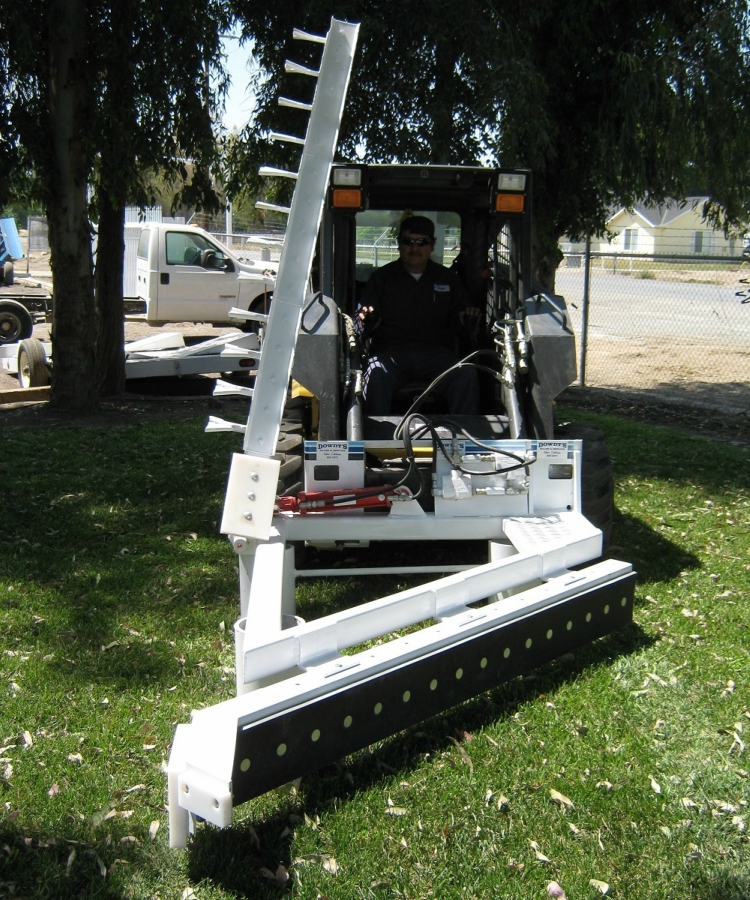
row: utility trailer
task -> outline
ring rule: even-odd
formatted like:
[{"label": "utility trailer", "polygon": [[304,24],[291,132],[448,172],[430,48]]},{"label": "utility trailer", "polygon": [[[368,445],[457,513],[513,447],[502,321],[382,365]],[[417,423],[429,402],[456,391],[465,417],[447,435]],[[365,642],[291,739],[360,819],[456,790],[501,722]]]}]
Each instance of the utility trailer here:
[{"label": "utility trailer", "polygon": [[44,286],[25,278],[19,281],[15,280],[13,261],[24,257],[23,250],[15,221],[12,217],[0,218],[0,345],[14,343],[32,337],[34,323],[46,320],[51,310],[51,292]]},{"label": "utility trailer", "polygon": [[[295,37],[325,45],[319,72],[289,62],[288,69],[318,78],[313,104],[279,101],[311,113],[305,139],[277,134],[274,138],[304,144],[298,172],[262,168],[262,174],[297,179],[273,299],[262,338],[260,362],[246,424],[209,419],[208,431],[231,430],[243,434],[243,450],[232,456],[221,527],[237,553],[241,615],[235,625],[236,698],[193,712],[190,724],[177,725],[168,766],[170,845],[182,848],[200,819],[224,828],[231,823],[233,807],[610,633],[632,621],[635,575],[629,563],[601,558],[612,505],[611,465],[599,442],[557,427],[552,410],[554,398],[575,378],[575,350],[563,299],[536,290],[531,279],[531,173],[520,170],[332,165],[359,26],[333,20],[326,39],[296,32]],[[470,251],[466,290],[483,297],[485,345],[468,353],[460,365],[482,365],[486,379],[481,416],[459,418],[426,411],[431,386],[418,386],[403,415],[373,418],[362,407],[362,376],[367,363],[355,326],[358,295],[372,260],[359,257],[359,228],[398,224],[393,215],[420,211],[457,230],[463,251]],[[414,573],[428,582],[310,622],[300,620],[295,604],[295,582],[304,577],[361,576]],[[365,555],[373,542],[430,542],[455,541],[456,559],[434,565],[304,568],[297,550],[306,545],[323,548],[359,547]],[[462,559],[465,541],[487,541],[487,563],[468,567]],[[306,291],[316,253],[316,294]]]},{"label": "utility trailer", "polygon": [[[184,377],[202,374],[220,373],[227,374],[254,374],[260,357],[260,343],[258,335],[253,333],[233,333],[186,345],[180,332],[165,332],[125,344],[125,379],[137,379],[161,377]],[[29,338],[16,344],[0,345],[0,369],[18,377],[21,388],[44,387],[50,382],[52,344]],[[231,392],[252,398],[253,387],[233,387]],[[218,393],[227,392],[224,382],[218,382]]]}]

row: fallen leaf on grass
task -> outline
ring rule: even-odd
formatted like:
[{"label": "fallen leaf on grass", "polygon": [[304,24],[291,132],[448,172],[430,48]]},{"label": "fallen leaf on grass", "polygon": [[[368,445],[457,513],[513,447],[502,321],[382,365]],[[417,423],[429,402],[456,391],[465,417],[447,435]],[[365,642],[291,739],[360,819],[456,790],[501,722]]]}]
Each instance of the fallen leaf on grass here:
[{"label": "fallen leaf on grass", "polygon": [[133,786],[127,789],[121,791],[115,792],[116,796],[122,796],[127,795],[134,792],[146,789],[146,785],[142,783]]},{"label": "fallen leaf on grass", "polygon": [[525,864],[523,862],[519,862],[512,858],[509,861],[508,866],[511,871],[520,872],[525,868]]},{"label": "fallen leaf on grass", "polygon": [[407,815],[407,809],[395,805],[393,806],[389,806],[384,810],[385,814],[395,817],[402,817]]},{"label": "fallen leaf on grass", "polygon": [[550,789],[550,795],[551,799],[554,803],[558,804],[563,808],[570,809],[574,809],[574,804],[570,799],[561,793],[554,789]]},{"label": "fallen leaf on grass", "polygon": [[289,873],[281,863],[279,865],[275,873],[264,867],[261,867],[260,872],[267,879],[272,880],[280,884],[286,884],[289,879]]},{"label": "fallen leaf on grass", "polygon": [[686,797],[683,797],[680,802],[684,808],[688,809],[695,808],[699,808],[699,804],[698,804],[690,798]]},{"label": "fallen leaf on grass", "polygon": [[153,820],[150,824],[149,829],[149,833],[151,840],[154,840],[158,831],[161,823],[157,820]]},{"label": "fallen leaf on grass", "polygon": [[33,744],[33,738],[30,732],[28,730],[24,731],[21,739],[21,743],[27,748],[31,747]]},{"label": "fallen leaf on grass", "polygon": [[323,869],[333,875],[337,875],[339,871],[339,867],[334,857],[323,856],[321,860]]},{"label": "fallen leaf on grass", "polygon": [[70,852],[67,860],[66,869],[66,876],[68,876],[76,857],[76,851],[74,847]]},{"label": "fallen leaf on grass", "polygon": [[741,755],[745,749],[745,745],[737,732],[733,732],[734,739],[729,751],[730,755],[736,752],[737,755]]},{"label": "fallen leaf on grass", "polygon": [[466,751],[456,739],[451,736],[448,736],[450,741],[454,744],[458,751],[463,761],[467,764],[469,768],[472,773],[474,772],[474,766],[472,761],[470,757]]},{"label": "fallen leaf on grass", "polygon": [[58,784],[54,783],[47,792],[49,797],[51,798],[55,796],[59,793],[60,789]]},{"label": "fallen leaf on grass", "polygon": [[567,900],[565,891],[562,888],[555,880],[547,885],[547,892],[550,898],[554,900]]},{"label": "fallen leaf on grass", "polygon": [[596,879],[592,879],[588,882],[593,888],[603,895],[606,895],[609,891],[609,885],[602,881]]},{"label": "fallen leaf on grass", "polygon": [[83,762],[83,756],[79,753],[75,753],[73,754],[69,754],[67,758],[69,762],[77,763],[79,764]]},{"label": "fallen leaf on grass", "polygon": [[503,795],[499,795],[497,802],[497,809],[504,812],[508,810],[510,803],[509,799]]},{"label": "fallen leaf on grass", "polygon": [[653,791],[658,794],[662,793],[661,787],[657,781],[656,781],[652,775],[649,775],[650,784]]}]

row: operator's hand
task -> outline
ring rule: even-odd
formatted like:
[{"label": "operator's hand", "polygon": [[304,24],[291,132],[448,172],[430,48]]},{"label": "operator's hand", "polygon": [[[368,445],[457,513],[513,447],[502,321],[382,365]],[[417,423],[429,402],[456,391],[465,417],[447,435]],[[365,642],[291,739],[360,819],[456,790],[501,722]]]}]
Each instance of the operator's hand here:
[{"label": "operator's hand", "polygon": [[462,310],[459,314],[459,320],[461,324],[470,334],[474,334],[477,330],[482,312],[480,308],[472,306]]},{"label": "operator's hand", "polygon": [[370,306],[368,307],[362,307],[359,309],[357,317],[363,334],[369,334],[376,328],[380,321],[379,317],[377,317],[374,307]]}]

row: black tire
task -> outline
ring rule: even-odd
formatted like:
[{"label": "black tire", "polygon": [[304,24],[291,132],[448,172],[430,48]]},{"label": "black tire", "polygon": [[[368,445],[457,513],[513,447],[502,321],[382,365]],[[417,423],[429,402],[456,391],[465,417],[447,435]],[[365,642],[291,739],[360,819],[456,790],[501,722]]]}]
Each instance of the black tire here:
[{"label": "black tire", "polygon": [[590,522],[602,531],[605,548],[609,544],[612,528],[614,509],[614,479],[611,458],[602,432],[595,427],[573,423],[567,423],[556,427],[554,437],[567,440],[582,439],[582,477],[581,482],[582,512]]},{"label": "black tire", "polygon": [[303,466],[304,440],[303,428],[302,423],[284,420],[281,425],[274,458],[281,461],[277,490],[277,496],[295,495],[302,491],[304,486]]},{"label": "black tire", "polygon": [[15,343],[30,338],[33,333],[34,323],[31,315],[27,309],[19,303],[12,301],[0,302],[0,344]]},{"label": "black tire", "polygon": [[[250,312],[266,314],[269,312],[273,294],[270,292],[265,295],[261,294],[253,300],[249,307]],[[265,325],[257,321],[245,321],[239,326],[242,331],[261,335],[265,329]]]},{"label": "black tire", "polygon": [[6,261],[3,266],[3,283],[5,286],[9,286],[13,285],[14,281],[14,267],[12,261]]},{"label": "black tire", "polygon": [[45,386],[50,382],[45,349],[41,342],[35,339],[28,339],[21,341],[18,352],[18,376],[19,382],[23,388],[32,388]]}]

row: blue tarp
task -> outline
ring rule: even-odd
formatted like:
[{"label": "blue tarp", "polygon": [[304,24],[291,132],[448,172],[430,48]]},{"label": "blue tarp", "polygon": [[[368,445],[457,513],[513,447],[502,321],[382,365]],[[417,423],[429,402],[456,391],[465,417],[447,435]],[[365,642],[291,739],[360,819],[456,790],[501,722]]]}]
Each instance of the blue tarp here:
[{"label": "blue tarp", "polygon": [[8,218],[0,218],[0,264],[8,260],[14,260],[23,259],[24,255],[19,234],[14,218],[10,217]]}]

